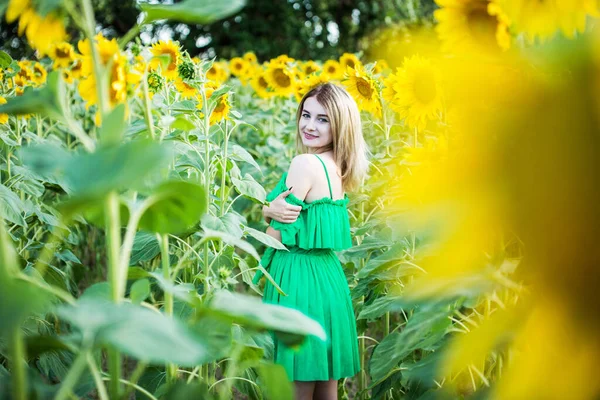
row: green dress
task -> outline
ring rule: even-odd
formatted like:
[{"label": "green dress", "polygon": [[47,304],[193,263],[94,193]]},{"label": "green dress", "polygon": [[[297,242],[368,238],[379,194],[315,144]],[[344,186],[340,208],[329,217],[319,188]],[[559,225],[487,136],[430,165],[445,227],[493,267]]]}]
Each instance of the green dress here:
[{"label": "green dress", "polygon": [[[276,363],[283,365],[291,381],[323,381],[354,376],[360,369],[355,317],[347,281],[335,252],[352,247],[347,207],[348,198],[333,200],[330,181],[327,175],[330,196],[308,203],[290,194],[286,202],[303,207],[296,222],[288,224],[271,220],[270,226],[281,232],[282,242],[289,251],[268,248],[260,261],[287,296],[283,296],[267,280],[264,292],[263,302],[289,307],[301,311],[321,324],[327,335],[327,341],[309,335],[299,349],[291,349],[274,338],[274,359]],[[266,197],[271,202],[280,194],[287,190],[285,173],[274,190]],[[253,277],[256,284],[263,274],[259,272]]]}]

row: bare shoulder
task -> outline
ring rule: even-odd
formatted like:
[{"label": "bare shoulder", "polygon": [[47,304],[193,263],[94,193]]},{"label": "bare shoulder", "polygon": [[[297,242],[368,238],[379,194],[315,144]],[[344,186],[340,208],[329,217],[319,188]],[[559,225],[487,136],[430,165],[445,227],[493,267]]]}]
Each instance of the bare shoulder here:
[{"label": "bare shoulder", "polygon": [[291,162],[289,169],[289,175],[311,175],[315,172],[316,166],[315,161],[317,161],[315,156],[311,154],[301,154],[294,157]]}]

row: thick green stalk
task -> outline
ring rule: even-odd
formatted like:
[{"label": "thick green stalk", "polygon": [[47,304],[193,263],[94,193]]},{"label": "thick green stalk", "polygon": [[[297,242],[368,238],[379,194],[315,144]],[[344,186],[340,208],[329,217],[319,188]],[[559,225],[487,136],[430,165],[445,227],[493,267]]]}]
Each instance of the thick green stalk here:
[{"label": "thick green stalk", "polygon": [[[111,290],[111,299],[118,304],[121,300],[120,290],[119,255],[120,244],[121,240],[120,235],[120,225],[119,198],[117,192],[111,192],[107,197],[105,203],[105,212],[106,216],[105,220],[106,230],[107,250],[108,274]],[[118,399],[121,385],[119,380],[121,377],[121,359],[119,351],[114,349],[108,349],[110,381],[110,398]]]},{"label": "thick green stalk", "polygon": [[12,368],[11,372],[12,378],[12,393],[15,400],[27,400],[27,385],[25,363],[25,349],[21,326],[14,327],[11,337],[11,344],[10,348],[12,364]]},{"label": "thick green stalk", "polygon": [[221,211],[220,215],[223,216],[225,213],[226,207],[225,209],[226,197],[226,176],[227,166],[228,148],[228,144],[229,134],[227,120],[225,120],[225,137],[223,149],[221,179]]},{"label": "thick green stalk", "polygon": [[[204,160],[204,173],[206,198],[205,199],[208,212],[210,212],[210,185],[211,181],[210,172],[210,140],[209,136],[210,126],[210,116],[208,112],[208,106],[205,88],[202,86],[201,93],[203,104],[203,118],[205,139]],[[205,290],[205,295],[210,292],[210,282],[211,272],[209,269],[209,245],[207,241],[204,246],[204,266],[205,280],[204,284]]]},{"label": "thick green stalk", "polygon": [[[171,281],[169,255],[169,243],[168,234],[161,234],[159,238],[163,276],[166,281],[170,283]],[[164,311],[167,316],[172,317],[173,313],[173,296],[171,292],[165,289],[164,294]],[[167,382],[174,382],[177,377],[177,366],[173,364],[167,364]]]},{"label": "thick green stalk", "polygon": [[146,69],[143,76],[142,80],[142,84],[144,95],[144,114],[145,118],[150,134],[152,141],[155,137],[155,131],[152,113],[151,112],[149,92],[147,71],[149,69],[146,65]]}]

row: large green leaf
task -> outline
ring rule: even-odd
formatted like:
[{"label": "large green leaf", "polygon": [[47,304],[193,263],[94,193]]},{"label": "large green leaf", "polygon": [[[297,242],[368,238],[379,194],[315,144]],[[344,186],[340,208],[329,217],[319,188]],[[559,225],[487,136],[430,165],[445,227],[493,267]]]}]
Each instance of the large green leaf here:
[{"label": "large green leaf", "polygon": [[110,144],[119,143],[126,129],[127,125],[125,119],[126,113],[125,104],[119,104],[107,115],[103,118],[101,126],[99,130],[98,135],[103,143]]},{"label": "large green leaf", "polygon": [[53,71],[48,75],[47,84],[40,89],[26,89],[22,95],[16,97],[8,98],[6,104],[0,106],[0,114],[13,114],[17,115],[30,114],[38,114],[58,120],[64,120],[65,110],[64,102],[68,98],[64,82],[61,78],[59,71]]},{"label": "large green leaf", "polygon": [[135,237],[132,249],[130,264],[138,264],[139,262],[146,261],[150,260],[157,256],[160,252],[160,248],[155,234],[153,233],[142,231],[138,231]]},{"label": "large green leaf", "polygon": [[254,167],[258,171],[262,173],[261,169],[258,163],[254,159],[252,155],[246,150],[242,147],[234,143],[229,150],[230,157],[235,160],[240,161],[244,161],[248,163]]},{"label": "large green leaf", "polygon": [[265,233],[249,227],[244,228],[248,234],[260,242],[270,247],[281,250],[288,250],[281,242],[269,235]]},{"label": "large green leaf", "polygon": [[98,298],[88,297],[79,300],[75,306],[63,306],[58,308],[57,313],[60,317],[79,329],[85,337],[94,338],[96,344],[113,347],[128,355],[143,361],[155,363],[174,363],[188,367],[200,365],[213,360],[214,355],[202,339],[176,318],[128,303],[115,304]]},{"label": "large green leaf", "polygon": [[17,195],[4,185],[0,184],[0,217],[20,226],[24,227],[27,225],[25,220],[23,216],[24,206],[23,202],[21,200]]},{"label": "large green leaf", "polygon": [[140,229],[154,232],[165,233],[181,233],[191,228],[198,222],[206,210],[205,192],[201,186],[191,182],[181,181],[169,181],[161,184],[154,190],[151,196],[157,199],[144,213],[139,224]]},{"label": "large green leaf", "polygon": [[446,334],[451,326],[451,321],[449,317],[452,312],[447,307],[422,310],[418,309],[408,321],[404,329],[400,332],[395,332],[385,337],[375,349],[370,361],[370,371],[373,381],[377,382],[387,377],[400,362],[412,352],[417,349],[422,349],[431,350],[433,346],[438,345]]},{"label": "large green leaf", "polygon": [[245,327],[263,330],[271,330],[283,334],[282,338],[290,344],[299,344],[305,335],[313,335],[326,341],[326,333],[320,324],[299,311],[286,307],[264,303],[256,297],[221,290],[215,293],[209,305],[208,311],[213,314],[233,321]]},{"label": "large green leaf", "polygon": [[263,391],[265,398],[271,400],[286,399],[290,399],[294,398],[293,389],[292,385],[287,376],[285,369],[280,365],[262,363],[264,364],[259,365],[257,369],[260,380],[260,386]]},{"label": "large green leaf", "polygon": [[200,24],[205,25],[223,18],[230,16],[240,10],[245,4],[245,0],[232,0],[228,1],[212,0],[186,0],[173,4],[159,4],[141,3],[140,8],[148,14],[143,22],[149,23],[158,20],[167,19],[192,24]]},{"label": "large green leaf", "polygon": [[261,203],[265,201],[266,196],[266,192],[262,186],[249,174],[246,174],[243,179],[238,179],[234,177],[231,178],[233,184],[238,192],[244,196],[254,199]]},{"label": "large green leaf", "polygon": [[221,240],[227,244],[233,246],[238,247],[248,253],[256,259],[260,261],[260,257],[253,246],[249,243],[243,240],[224,232],[216,231],[210,229],[204,228],[204,238],[209,239],[217,239]]}]

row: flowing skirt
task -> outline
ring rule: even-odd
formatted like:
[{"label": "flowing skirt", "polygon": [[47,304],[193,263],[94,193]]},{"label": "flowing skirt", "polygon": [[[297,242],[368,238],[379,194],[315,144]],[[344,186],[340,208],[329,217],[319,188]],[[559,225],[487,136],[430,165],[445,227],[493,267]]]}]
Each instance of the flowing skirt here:
[{"label": "flowing skirt", "polygon": [[299,349],[291,349],[274,338],[274,361],[284,366],[290,380],[295,381],[323,381],[354,376],[360,369],[356,323],[349,288],[339,260],[333,250],[324,249],[304,250],[292,246],[289,251],[274,251],[267,267],[271,275],[287,296],[282,296],[268,280],[265,287],[263,301],[267,303],[280,305],[298,310],[320,323],[327,334],[326,342],[314,336],[308,336]]}]

